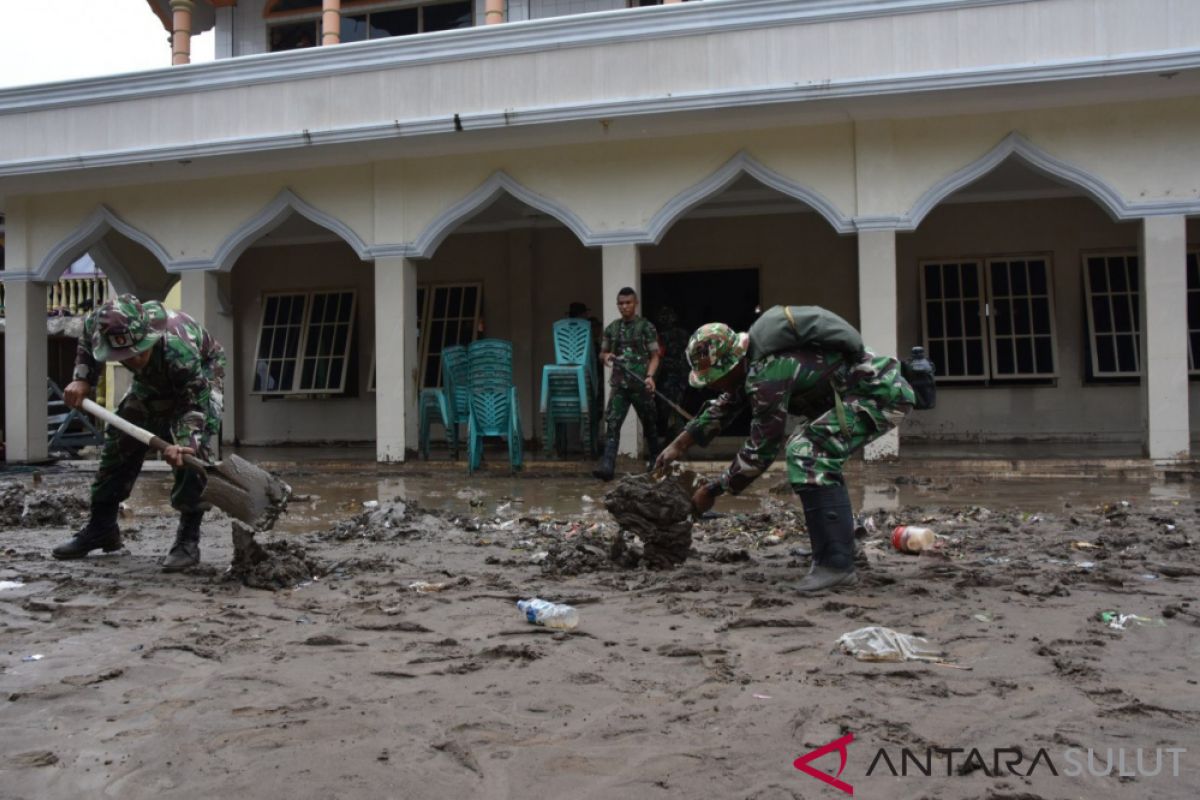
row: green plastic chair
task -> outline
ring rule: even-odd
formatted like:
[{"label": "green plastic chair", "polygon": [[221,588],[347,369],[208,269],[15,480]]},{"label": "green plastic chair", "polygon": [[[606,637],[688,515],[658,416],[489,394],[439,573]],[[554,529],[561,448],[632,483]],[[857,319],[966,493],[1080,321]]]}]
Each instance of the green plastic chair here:
[{"label": "green plastic chair", "polygon": [[469,408],[468,373],[467,365],[468,357],[466,347],[456,345],[445,348],[441,353],[443,389],[425,388],[419,396],[419,440],[421,457],[428,461],[430,450],[430,428],[433,423],[441,424],[444,429],[452,458],[457,460],[459,448],[458,425],[468,423]]},{"label": "green plastic chair", "polygon": [[468,448],[468,469],[471,474],[482,464],[484,438],[499,437],[505,439],[508,446],[510,465],[514,472],[520,469],[523,463],[523,447],[517,390],[513,383],[512,342],[496,339],[481,339],[470,344],[467,349],[469,395]]},{"label": "green plastic chair", "polygon": [[576,423],[580,425],[581,438],[588,448],[588,454],[594,456],[597,448],[599,409],[594,408],[594,392],[598,378],[592,340],[592,326],[588,320],[573,318],[556,321],[553,327],[556,363],[543,366],[540,407],[543,425],[543,439],[545,452],[549,455],[556,449],[559,425]]}]

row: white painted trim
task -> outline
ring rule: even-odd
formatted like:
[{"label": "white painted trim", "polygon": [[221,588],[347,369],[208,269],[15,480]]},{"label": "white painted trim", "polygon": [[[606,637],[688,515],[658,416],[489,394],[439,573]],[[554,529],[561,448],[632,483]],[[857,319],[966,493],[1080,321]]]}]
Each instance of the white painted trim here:
[{"label": "white painted trim", "polygon": [[1183,214],[1200,212],[1200,201],[1159,202],[1132,204],[1126,202],[1117,191],[1100,178],[1082,169],[1051,155],[1017,132],[1012,132],[990,151],[975,161],[939,181],[926,191],[897,223],[900,230],[914,230],[933,209],[946,198],[992,171],[1010,156],[1017,156],[1034,170],[1078,187],[1104,207],[1115,220],[1126,220],[1167,213],[1164,209],[1169,206],[1178,210],[1171,212]]},{"label": "white painted trim", "polygon": [[16,88],[0,92],[0,114],[14,113],[225,88],[463,60],[683,36],[700,36],[729,31],[765,28],[788,24],[811,24],[1035,2],[1031,0],[707,0],[701,3],[684,3],[645,8],[604,11],[347,44],[249,56],[156,70]]},{"label": "white painted trim", "polygon": [[40,282],[54,282],[74,260],[97,244],[111,230],[115,230],[149,250],[159,262],[169,269],[170,258],[166,249],[150,236],[126,222],[104,205],[99,205],[77,229],[52,248],[42,260],[37,269],[31,273],[19,273],[5,278],[23,278]]},{"label": "white painted trim", "polygon": [[[465,112],[457,116],[462,130],[484,130],[692,111],[725,110],[746,107],[837,99],[895,95],[951,89],[958,90],[1031,83],[1200,69],[1200,49],[1046,64],[879,77],[834,82],[811,82],[804,85],[673,94],[668,96],[596,102],[492,112]],[[0,164],[0,177],[62,172],[88,168],[108,167],[306,148],[323,145],[352,144],[430,135],[453,135],[456,131],[455,118],[444,116],[313,131],[242,137],[194,143],[12,161]],[[1127,205],[1128,217],[1168,214],[1200,215],[1200,200],[1178,201],[1171,200]],[[697,7],[722,1],[707,0],[703,3],[689,3],[643,9]],[[629,243],[632,239],[616,237],[605,243]]]},{"label": "white painted trim", "polygon": [[718,194],[744,174],[781,193],[802,201],[823,216],[841,235],[855,232],[854,222],[839,211],[837,207],[819,193],[766,167],[746,152],[740,151],[710,176],[676,195],[663,206],[650,220],[647,229],[650,244],[658,244],[669,228],[692,209],[711,197]]},{"label": "white painted trim", "polygon": [[230,271],[243,252],[263,235],[278,226],[292,213],[298,213],[314,223],[332,232],[348,244],[363,261],[372,258],[369,246],[352,228],[335,217],[320,210],[305,201],[289,189],[284,189],[266,206],[251,218],[245,221],[224,240],[209,260],[198,259],[174,262],[168,265],[168,271],[179,272],[196,269]]},{"label": "white painted trim", "polygon": [[502,171],[496,171],[481,185],[465,197],[439,214],[421,233],[413,243],[404,245],[387,245],[370,249],[370,257],[376,258],[395,254],[418,258],[430,258],[447,236],[451,234],[459,224],[495,201],[505,191],[518,200],[562,222],[586,245],[595,245],[599,237],[592,233],[583,220],[565,205],[532,191]]}]

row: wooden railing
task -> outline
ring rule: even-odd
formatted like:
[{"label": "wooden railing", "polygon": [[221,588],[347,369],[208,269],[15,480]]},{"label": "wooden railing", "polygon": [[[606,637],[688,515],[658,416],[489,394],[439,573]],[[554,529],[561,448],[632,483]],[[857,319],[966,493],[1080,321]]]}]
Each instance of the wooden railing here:
[{"label": "wooden railing", "polygon": [[[86,276],[63,278],[48,287],[47,296],[47,313],[66,311],[76,316],[85,314],[91,309],[103,304],[108,298],[108,281],[104,275],[90,275]],[[3,309],[5,296],[3,284],[0,282],[0,309]]]}]

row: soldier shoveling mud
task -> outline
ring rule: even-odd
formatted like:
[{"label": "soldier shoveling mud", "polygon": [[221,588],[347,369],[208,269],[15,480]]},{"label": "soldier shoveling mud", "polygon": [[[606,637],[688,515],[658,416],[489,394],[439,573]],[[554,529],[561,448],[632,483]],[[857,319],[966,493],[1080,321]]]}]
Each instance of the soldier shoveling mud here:
[{"label": "soldier shoveling mud", "polygon": [[664,469],[696,443],[705,445],[747,405],[752,415],[750,436],[723,475],[699,488],[692,497],[697,514],[709,510],[720,493],[739,493],[768,468],[784,445],[789,413],[806,418],[786,442],[788,480],[803,505],[813,556],[812,568],[796,587],[802,595],[855,585],[853,518],[842,469],[849,455],[896,426],[913,405],[914,395],[895,358],[879,356],[866,349],[858,331],[838,315],[816,306],[776,306],[764,312],[747,333],[737,333],[722,323],[710,323],[697,330],[688,344],[689,382],[696,388],[709,387],[720,393],[657,458],[656,469]]}]

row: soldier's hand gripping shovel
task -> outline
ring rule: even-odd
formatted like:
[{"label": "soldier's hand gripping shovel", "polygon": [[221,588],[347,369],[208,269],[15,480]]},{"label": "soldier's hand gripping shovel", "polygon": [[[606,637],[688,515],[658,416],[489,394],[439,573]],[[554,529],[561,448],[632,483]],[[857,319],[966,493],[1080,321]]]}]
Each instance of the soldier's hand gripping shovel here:
[{"label": "soldier's hand gripping shovel", "polygon": [[[284,511],[292,488],[283,481],[251,463],[235,455],[215,464],[210,464],[185,453],[183,457],[186,466],[208,478],[202,498],[224,511],[230,516],[256,531],[268,531]],[[82,408],[98,418],[159,452],[165,451],[169,443],[88,399],[83,399]]]},{"label": "soldier's hand gripping shovel", "polygon": [[[690,421],[695,417],[680,406],[660,392],[656,388],[653,393],[667,404],[672,409],[686,420]],[[639,382],[644,382],[645,378],[640,376],[629,367],[618,357],[614,356],[611,360],[613,365],[620,368],[626,375],[637,380]]]}]

